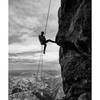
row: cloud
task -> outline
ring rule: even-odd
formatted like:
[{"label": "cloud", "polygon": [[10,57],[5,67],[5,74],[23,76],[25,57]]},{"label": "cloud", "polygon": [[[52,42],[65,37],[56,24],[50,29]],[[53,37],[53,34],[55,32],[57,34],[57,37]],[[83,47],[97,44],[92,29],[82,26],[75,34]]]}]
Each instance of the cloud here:
[{"label": "cloud", "polygon": [[[9,56],[10,62],[15,61],[17,60],[17,64],[19,62],[25,63],[26,62],[32,62],[32,59],[34,63],[38,61],[40,56],[41,45],[40,44],[38,38],[38,34],[39,36],[40,32],[44,30],[45,28],[47,14],[49,2],[49,0],[13,0],[9,0],[9,54],[10,52]],[[56,35],[56,33],[58,29],[58,16],[57,16],[59,5],[60,7],[60,0],[52,0],[51,5],[49,18],[48,23],[46,38],[48,39],[49,38],[54,40]],[[58,54],[59,48],[58,46],[54,44],[48,43],[48,44],[47,48],[46,53],[43,58],[45,63],[54,62],[58,62]]]},{"label": "cloud", "polygon": [[[49,0],[45,0],[45,3],[44,0],[9,0],[9,35],[14,34],[12,35],[16,34],[15,35],[19,34],[23,34],[22,30],[24,30],[24,32],[28,34],[32,33],[33,30],[34,34],[39,34],[39,33],[42,29],[43,31],[45,26],[47,14],[49,2]],[[57,20],[57,13],[60,2],[59,0],[53,0],[51,4],[51,8],[48,24],[47,32],[56,34],[58,26],[57,25],[58,21]],[[52,38],[52,34],[50,37]],[[26,32],[25,30],[26,28]]]},{"label": "cloud", "polygon": [[9,53],[18,53],[28,51],[36,51],[41,50],[41,48],[40,44],[38,40],[38,38],[34,38],[34,39],[33,41],[31,37],[31,39],[27,38],[27,40],[25,37],[26,41],[25,42],[19,43],[14,43],[9,45]]},{"label": "cloud", "polygon": [[18,42],[19,43],[23,41],[21,40],[19,35],[12,35],[10,36],[9,37],[9,44],[11,44],[15,42],[15,43]]},{"label": "cloud", "polygon": [[[40,58],[41,52],[42,54],[41,47],[38,48],[38,52],[36,47],[36,49],[33,48],[33,51],[30,47],[30,51],[28,46],[28,48],[26,47],[27,48],[24,47],[24,52],[23,49],[23,48],[21,48],[20,47],[21,47],[23,46],[17,45],[15,46],[18,47],[19,47],[19,48],[19,51],[18,51],[16,50],[15,49],[13,53],[13,50],[10,54],[9,52],[9,56],[10,58],[19,59],[30,59],[39,60]],[[47,50],[45,55],[43,55],[43,59],[47,62],[54,61],[58,60],[58,51],[59,47],[58,46],[50,45],[51,46],[47,47]],[[22,51],[22,52],[18,52],[21,51],[21,50],[22,49]]]},{"label": "cloud", "polygon": [[[44,64],[47,63],[51,64],[50,63],[52,64],[53,63],[57,64],[58,62],[58,55],[59,57],[58,50],[56,50],[60,48],[58,46],[50,45],[47,49],[47,51],[45,55],[43,53],[43,56],[39,56],[42,54],[41,47],[39,51],[35,50],[37,51],[32,50],[34,51],[25,50],[27,51],[18,52],[17,50],[16,54],[14,49],[14,53],[9,53],[9,55],[10,63],[32,63],[36,64],[40,61],[38,60],[42,60],[43,59]],[[41,57],[43,58],[40,58]]]},{"label": "cloud", "polygon": [[[58,52],[47,52],[46,54],[42,56],[44,61],[45,62],[49,62],[58,61]],[[38,60],[40,59],[40,55],[41,55],[39,52],[37,55],[36,53],[33,59]]]}]

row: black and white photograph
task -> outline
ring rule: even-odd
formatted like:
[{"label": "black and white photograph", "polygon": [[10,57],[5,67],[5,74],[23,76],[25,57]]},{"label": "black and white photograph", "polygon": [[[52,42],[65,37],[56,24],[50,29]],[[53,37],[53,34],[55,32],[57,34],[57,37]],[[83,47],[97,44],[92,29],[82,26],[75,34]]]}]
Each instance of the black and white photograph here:
[{"label": "black and white photograph", "polygon": [[92,26],[92,0],[8,0],[8,100],[92,100],[92,61],[91,63],[92,55]]}]

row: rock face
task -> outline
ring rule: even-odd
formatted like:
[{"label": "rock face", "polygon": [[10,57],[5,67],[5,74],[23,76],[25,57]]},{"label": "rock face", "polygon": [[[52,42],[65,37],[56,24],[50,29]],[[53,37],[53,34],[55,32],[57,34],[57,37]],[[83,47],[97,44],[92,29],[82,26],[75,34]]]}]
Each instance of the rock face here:
[{"label": "rock face", "polygon": [[60,46],[59,57],[59,62],[61,66],[61,71],[63,83],[63,89],[66,96],[64,100],[91,100],[91,0],[61,0],[61,7],[60,7],[58,12],[59,26],[58,32],[56,38],[56,43]]}]

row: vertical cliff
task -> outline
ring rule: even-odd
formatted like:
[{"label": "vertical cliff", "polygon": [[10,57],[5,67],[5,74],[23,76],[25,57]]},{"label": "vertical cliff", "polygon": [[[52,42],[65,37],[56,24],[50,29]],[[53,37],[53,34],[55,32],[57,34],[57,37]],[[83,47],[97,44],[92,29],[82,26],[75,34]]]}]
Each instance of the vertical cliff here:
[{"label": "vertical cliff", "polygon": [[59,9],[58,14],[59,22],[58,20],[59,25],[58,34],[57,32],[56,41],[59,46],[60,46],[59,57],[59,62],[61,66],[61,71],[63,83],[63,89],[66,96],[64,100],[91,100],[91,0],[61,0],[61,6]]}]

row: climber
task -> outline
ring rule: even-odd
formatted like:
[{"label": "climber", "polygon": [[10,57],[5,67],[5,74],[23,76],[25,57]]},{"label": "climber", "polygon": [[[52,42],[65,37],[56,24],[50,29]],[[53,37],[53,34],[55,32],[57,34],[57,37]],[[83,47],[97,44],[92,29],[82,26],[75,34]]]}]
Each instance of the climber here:
[{"label": "climber", "polygon": [[50,39],[46,40],[45,35],[44,37],[44,33],[43,30],[39,36],[39,40],[42,46],[43,45],[44,45],[44,49],[43,53],[45,54],[46,49],[47,45],[46,43],[50,42],[54,43],[56,42]]}]

